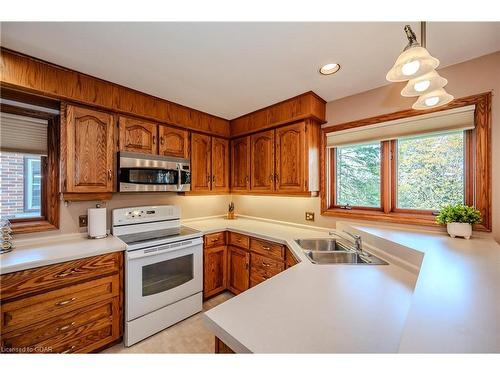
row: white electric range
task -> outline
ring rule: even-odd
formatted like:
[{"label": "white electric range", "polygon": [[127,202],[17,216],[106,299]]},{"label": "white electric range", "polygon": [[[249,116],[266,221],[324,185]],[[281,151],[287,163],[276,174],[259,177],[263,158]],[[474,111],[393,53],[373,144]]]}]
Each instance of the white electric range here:
[{"label": "white electric range", "polygon": [[114,209],[112,213],[112,233],[127,244],[125,263],[125,327],[124,342],[126,346],[130,346],[202,310],[203,268],[203,233],[180,225],[180,210],[179,206],[161,205]]}]

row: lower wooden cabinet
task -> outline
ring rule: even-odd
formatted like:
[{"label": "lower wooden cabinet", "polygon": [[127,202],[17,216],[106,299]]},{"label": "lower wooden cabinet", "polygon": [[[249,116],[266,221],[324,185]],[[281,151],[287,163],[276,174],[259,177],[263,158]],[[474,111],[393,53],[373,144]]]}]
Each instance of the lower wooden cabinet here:
[{"label": "lower wooden cabinet", "polygon": [[0,276],[0,325],[1,329],[0,342],[0,351],[6,353],[83,353],[94,352],[120,340],[122,333],[122,321],[123,260],[121,252],[117,252],[18,272],[11,273]]},{"label": "lower wooden cabinet", "polygon": [[[238,294],[274,276],[297,263],[296,259],[291,251],[282,244],[250,237],[243,234],[232,232],[220,232],[206,235],[204,239],[205,248],[204,253],[204,297],[208,298],[227,289],[233,293]],[[227,263],[227,268],[223,267]]]},{"label": "lower wooden cabinet", "polygon": [[228,246],[228,289],[235,294],[238,294],[248,289],[249,287],[250,253],[246,250],[233,246]]},{"label": "lower wooden cabinet", "polygon": [[207,248],[204,251],[204,288],[203,290],[205,299],[217,294],[225,290],[227,285],[227,250],[226,246],[217,246],[219,247]]}]

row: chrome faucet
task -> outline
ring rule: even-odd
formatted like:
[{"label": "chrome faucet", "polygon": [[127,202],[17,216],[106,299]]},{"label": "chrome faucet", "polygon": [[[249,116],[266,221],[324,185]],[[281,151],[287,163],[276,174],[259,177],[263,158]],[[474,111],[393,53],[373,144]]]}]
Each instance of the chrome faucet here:
[{"label": "chrome faucet", "polygon": [[358,254],[363,255],[369,255],[363,251],[362,246],[362,239],[360,235],[353,234],[344,230],[343,232],[347,234],[354,239],[355,249]]}]

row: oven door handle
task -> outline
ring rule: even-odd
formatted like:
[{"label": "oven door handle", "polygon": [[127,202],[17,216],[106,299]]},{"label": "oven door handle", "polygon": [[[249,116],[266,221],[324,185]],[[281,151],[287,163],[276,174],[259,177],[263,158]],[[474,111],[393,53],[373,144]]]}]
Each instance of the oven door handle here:
[{"label": "oven door handle", "polygon": [[167,248],[159,250],[152,251],[154,248],[146,250],[142,249],[142,250],[127,251],[127,260],[133,260],[138,259],[165,254],[165,253],[174,252],[187,248],[196,246],[202,244],[202,240],[199,238],[195,238],[183,241],[181,242],[190,242],[185,244],[180,244],[176,246],[171,246],[177,244],[175,243],[166,245],[162,245],[155,247],[156,248],[160,248],[168,246]]}]

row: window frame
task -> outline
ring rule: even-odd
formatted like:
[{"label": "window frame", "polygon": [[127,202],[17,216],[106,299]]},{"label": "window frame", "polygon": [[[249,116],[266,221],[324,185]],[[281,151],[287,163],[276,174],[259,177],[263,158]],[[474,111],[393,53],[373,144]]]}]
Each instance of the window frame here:
[{"label": "window frame", "polygon": [[[44,157],[37,158],[31,155],[26,155],[23,157],[24,171],[24,189],[23,194],[24,208],[23,212],[34,212],[41,211],[42,207],[40,201],[40,206],[34,208],[32,207],[33,195],[32,193],[34,184],[33,181],[34,176],[33,167],[33,162],[40,162],[40,175],[42,178],[42,173],[41,166],[43,162],[42,159]],[[41,179],[40,184],[40,196],[43,188],[43,182]]]},{"label": "window frame", "polygon": [[[17,218],[9,219],[14,234],[19,234],[59,229],[59,152],[60,116],[50,113],[7,104],[2,104],[2,112],[43,119],[48,120],[47,129],[47,156],[41,158],[41,195],[40,216],[36,216],[24,218]],[[10,90],[5,90],[6,95],[10,95]],[[36,103],[27,103],[28,104],[38,104]]]},{"label": "window frame", "polygon": [[374,209],[370,207],[353,207],[346,209],[335,204],[335,148],[326,149],[326,135],[333,132],[353,128],[370,125],[378,123],[466,106],[473,104],[476,106],[474,115],[475,129],[464,131],[464,164],[465,204],[474,206],[482,212],[483,222],[474,226],[475,230],[491,231],[491,92],[481,94],[456,99],[447,105],[439,108],[421,111],[411,109],[342,124],[322,128],[320,156],[321,210],[321,215],[328,216],[396,223],[432,226],[439,226],[435,222],[435,213],[431,210],[407,209],[397,208],[396,202],[397,176],[396,144],[397,140],[387,141],[381,141],[381,209]]}]

